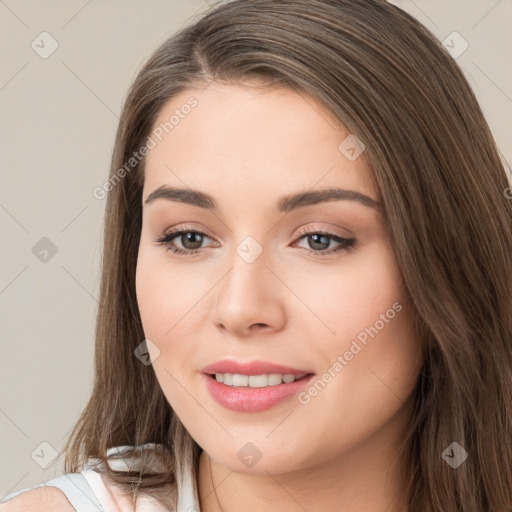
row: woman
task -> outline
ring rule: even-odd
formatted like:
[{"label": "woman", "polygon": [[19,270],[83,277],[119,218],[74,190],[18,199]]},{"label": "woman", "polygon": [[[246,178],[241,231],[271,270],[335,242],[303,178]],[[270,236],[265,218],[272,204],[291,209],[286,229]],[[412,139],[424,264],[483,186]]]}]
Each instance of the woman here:
[{"label": "woman", "polygon": [[207,511],[297,510],[512,511],[512,294],[512,205],[506,191],[511,185],[486,121],[462,72],[437,40],[413,17],[381,0],[235,0],[219,6],[163,44],[140,71],[125,101],[116,141],[109,180],[94,193],[107,195],[104,256],[96,340],[95,383],[92,395],[66,446],[66,475],[12,499],[5,506],[28,506],[45,496],[53,510],[86,510],[71,489],[89,491],[86,504],[94,510],[151,510]]}]

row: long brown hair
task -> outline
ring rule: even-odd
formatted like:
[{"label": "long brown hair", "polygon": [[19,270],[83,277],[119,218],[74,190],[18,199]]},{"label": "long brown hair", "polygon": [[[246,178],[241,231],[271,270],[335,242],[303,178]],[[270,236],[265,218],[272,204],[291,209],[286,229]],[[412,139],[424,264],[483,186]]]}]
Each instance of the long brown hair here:
[{"label": "long brown hair", "polygon": [[[402,452],[402,464],[410,478],[407,500],[410,512],[503,512],[512,510],[512,204],[505,191],[510,185],[499,151],[476,99],[461,70],[439,41],[413,17],[383,0],[236,0],[218,5],[162,44],[141,69],[125,99],[112,158],[106,206],[100,299],[96,331],[95,378],[93,393],[65,446],[67,472],[78,472],[90,456],[105,460],[108,447],[154,443],[163,446],[161,471],[152,472],[147,468],[125,473],[104,468],[118,484],[154,492],[170,487],[170,493],[159,495],[171,511],[176,509],[176,478],[183,467],[197,469],[200,450],[166,401],[151,365],[144,365],[133,353],[144,339],[135,292],[135,272],[141,226],[144,159],[125,165],[148,140],[163,104],[185,89],[203,87],[212,81],[234,83],[257,77],[270,87],[285,86],[316,99],[365,144],[365,152],[379,190],[392,245],[411,301],[426,355],[414,397],[414,417]],[[448,464],[442,454],[455,442],[469,454],[457,469]],[[151,458],[150,446],[144,452]]]}]

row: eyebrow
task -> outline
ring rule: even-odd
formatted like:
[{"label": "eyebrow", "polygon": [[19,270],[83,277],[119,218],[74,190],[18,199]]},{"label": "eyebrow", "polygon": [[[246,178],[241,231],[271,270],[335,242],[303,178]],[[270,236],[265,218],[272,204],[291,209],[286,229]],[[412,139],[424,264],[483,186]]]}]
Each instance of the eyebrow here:
[{"label": "eyebrow", "polygon": [[[286,213],[297,209],[330,201],[343,200],[356,202],[366,207],[381,211],[381,203],[366,195],[360,192],[338,188],[328,188],[326,189],[313,191],[301,192],[281,197],[276,204],[277,211]],[[149,204],[158,199],[162,199],[181,202],[215,212],[219,211],[218,205],[213,197],[203,192],[195,190],[170,187],[163,185],[149,194],[143,204]]]}]

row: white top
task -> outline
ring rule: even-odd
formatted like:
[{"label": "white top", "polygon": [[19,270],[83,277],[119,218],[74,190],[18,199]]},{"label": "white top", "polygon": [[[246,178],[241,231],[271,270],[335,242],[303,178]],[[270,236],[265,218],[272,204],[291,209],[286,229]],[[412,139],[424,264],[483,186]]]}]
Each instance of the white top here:
[{"label": "white top", "polygon": [[[104,483],[107,476],[102,475],[94,469],[101,461],[97,459],[89,459],[88,463],[80,473],[68,473],[43,483],[26,488],[9,494],[0,500],[0,504],[5,502],[22,493],[38,487],[49,486],[57,487],[62,490],[74,508],[78,512],[134,512],[134,507],[130,496],[122,495],[117,488]],[[194,476],[190,469],[185,475],[177,475],[178,485],[178,507],[177,512],[200,512],[194,491],[193,482]],[[140,493],[137,497],[137,512],[170,512],[159,501],[145,493]],[[130,468],[134,463],[134,459],[119,459],[109,461],[109,465],[116,470],[122,470]],[[107,457],[114,453],[121,453],[133,447],[127,445],[107,449]]]}]

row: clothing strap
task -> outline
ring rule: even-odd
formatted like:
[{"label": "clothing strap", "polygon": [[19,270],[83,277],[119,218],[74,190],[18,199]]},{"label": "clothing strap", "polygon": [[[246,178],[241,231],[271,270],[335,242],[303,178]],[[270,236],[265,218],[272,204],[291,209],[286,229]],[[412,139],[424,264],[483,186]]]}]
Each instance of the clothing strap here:
[{"label": "clothing strap", "polygon": [[32,486],[10,494],[4,497],[0,502],[3,503],[15,497],[24,492],[37,488],[48,486],[56,487],[63,491],[69,501],[74,508],[76,512],[105,512],[92,490],[86,478],[81,473],[67,473],[41,484]]}]

